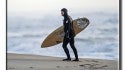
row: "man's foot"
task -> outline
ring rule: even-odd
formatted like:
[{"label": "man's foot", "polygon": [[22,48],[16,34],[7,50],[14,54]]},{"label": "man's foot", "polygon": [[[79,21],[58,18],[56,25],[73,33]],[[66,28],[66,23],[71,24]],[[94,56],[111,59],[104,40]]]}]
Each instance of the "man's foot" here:
[{"label": "man's foot", "polygon": [[75,60],[71,60],[74,61],[79,61],[79,59],[73,59]]},{"label": "man's foot", "polygon": [[63,61],[71,61],[71,58],[66,58],[68,59],[63,59]]}]

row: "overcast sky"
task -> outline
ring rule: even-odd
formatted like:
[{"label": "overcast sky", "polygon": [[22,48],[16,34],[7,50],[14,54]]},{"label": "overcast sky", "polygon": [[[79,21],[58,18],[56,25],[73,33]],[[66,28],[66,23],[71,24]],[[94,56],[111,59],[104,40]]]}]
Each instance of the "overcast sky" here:
[{"label": "overcast sky", "polygon": [[119,5],[118,1],[120,0],[8,0],[8,12],[14,12],[12,13],[17,12],[39,12],[37,11],[46,13],[49,12],[56,10],[59,10],[64,7],[72,10],[79,10],[77,9],[82,10],[90,10],[88,11],[93,10],[118,10],[118,3]]}]

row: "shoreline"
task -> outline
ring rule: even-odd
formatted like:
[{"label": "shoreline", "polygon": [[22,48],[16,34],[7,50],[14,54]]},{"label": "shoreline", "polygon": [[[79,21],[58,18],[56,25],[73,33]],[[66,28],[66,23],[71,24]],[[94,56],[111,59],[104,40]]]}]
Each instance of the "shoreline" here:
[{"label": "shoreline", "polygon": [[[34,55],[41,56],[54,57],[61,58],[65,58],[67,56],[59,56],[47,55],[34,54],[28,53],[30,54],[26,53],[22,53],[10,52],[6,52],[9,54],[19,54],[23,55],[21,54],[26,55]],[[106,60],[113,60],[118,61],[119,58],[111,58],[113,59],[107,58],[101,58],[89,57],[83,57],[79,56],[80,59],[93,59]],[[76,57],[72,57],[70,58],[74,58]]]},{"label": "shoreline", "polygon": [[79,62],[67,61],[63,61],[61,60],[65,58],[61,57],[57,57],[45,56],[38,55],[26,54],[19,54],[11,53],[7,53],[7,70],[118,70],[118,61],[116,60],[110,60],[100,59],[84,58],[80,58],[80,61]]}]

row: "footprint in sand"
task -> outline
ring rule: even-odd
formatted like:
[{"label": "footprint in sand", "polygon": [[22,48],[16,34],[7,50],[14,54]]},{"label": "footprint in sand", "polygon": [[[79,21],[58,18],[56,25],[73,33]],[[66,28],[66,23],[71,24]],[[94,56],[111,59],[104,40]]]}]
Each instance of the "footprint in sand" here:
[{"label": "footprint in sand", "polygon": [[28,67],[32,69],[35,67],[30,66],[32,67]]},{"label": "footprint in sand", "polygon": [[9,67],[9,69],[17,69],[14,67]]},{"label": "footprint in sand", "polygon": [[106,69],[108,66],[107,65],[99,66],[99,64],[95,64],[94,63],[90,64],[83,64],[78,66],[83,67],[83,69],[95,70],[96,69],[102,69],[106,70]]},{"label": "footprint in sand", "polygon": [[93,62],[98,63],[100,61],[92,60],[84,60],[88,62]]},{"label": "footprint in sand", "polygon": [[55,66],[58,68],[60,68],[60,66]]},{"label": "footprint in sand", "polygon": [[104,69],[108,67],[107,65],[103,65],[103,66],[93,68],[96,69]]}]

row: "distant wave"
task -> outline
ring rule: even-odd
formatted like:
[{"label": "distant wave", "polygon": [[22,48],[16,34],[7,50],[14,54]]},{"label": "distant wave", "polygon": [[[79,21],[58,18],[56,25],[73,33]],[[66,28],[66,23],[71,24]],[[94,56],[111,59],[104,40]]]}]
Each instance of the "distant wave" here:
[{"label": "distant wave", "polygon": [[89,42],[91,42],[94,41],[92,42],[97,41],[101,41],[99,42],[108,41],[117,41],[118,39],[117,38],[109,37],[99,38],[101,37],[98,37],[94,38],[75,38],[76,41],[81,41],[86,42],[84,41]]},{"label": "distant wave", "polygon": [[15,38],[14,37],[20,38],[18,37],[42,37],[48,34],[46,33],[8,33],[8,37],[9,37],[13,38],[11,37]]}]

